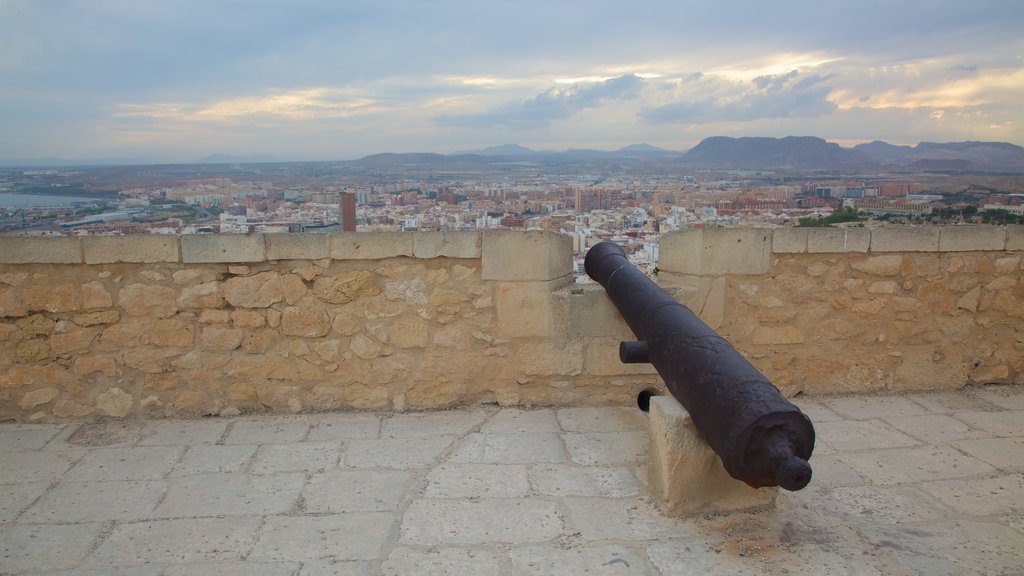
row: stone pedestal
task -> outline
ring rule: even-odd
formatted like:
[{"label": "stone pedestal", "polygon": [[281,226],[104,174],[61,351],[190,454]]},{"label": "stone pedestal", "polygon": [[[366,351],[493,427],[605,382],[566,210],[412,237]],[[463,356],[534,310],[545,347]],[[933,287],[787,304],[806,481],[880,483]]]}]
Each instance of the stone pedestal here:
[{"label": "stone pedestal", "polygon": [[658,396],[650,398],[650,414],[648,476],[649,489],[661,508],[671,516],[685,516],[708,513],[761,509],[772,506],[778,491],[778,487],[755,489],[731,477],[724,468],[721,460],[698,431],[686,409],[673,396]]}]

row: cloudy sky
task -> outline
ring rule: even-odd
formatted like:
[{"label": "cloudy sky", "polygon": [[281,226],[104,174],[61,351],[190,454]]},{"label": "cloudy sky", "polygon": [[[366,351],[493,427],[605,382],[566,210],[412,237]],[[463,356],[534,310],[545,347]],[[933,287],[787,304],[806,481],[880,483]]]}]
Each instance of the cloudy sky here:
[{"label": "cloudy sky", "polygon": [[515,142],[535,149],[614,148],[640,142],[683,150],[712,135],[753,136],[815,135],[846,145],[877,139],[895,142],[990,140],[1024,144],[1024,8],[1022,0],[674,0],[0,0],[0,159],[28,158],[193,160],[211,154],[268,155],[287,160],[355,158],[378,152],[453,152]]}]

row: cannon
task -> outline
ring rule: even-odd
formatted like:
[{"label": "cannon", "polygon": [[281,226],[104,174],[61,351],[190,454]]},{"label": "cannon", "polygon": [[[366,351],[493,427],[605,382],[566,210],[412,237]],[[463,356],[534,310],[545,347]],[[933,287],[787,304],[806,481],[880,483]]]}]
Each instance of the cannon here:
[{"label": "cannon", "polygon": [[638,340],[620,343],[619,354],[622,363],[652,363],[673,396],[686,408],[698,430],[721,459],[726,470],[731,476],[755,488],[773,486],[795,491],[804,488],[810,480],[812,472],[808,460],[813,449],[815,434],[810,419],[780,394],[778,389],[729,343],[628,261],[623,250],[613,242],[600,242],[586,253],[584,266],[589,277],[600,283]]}]

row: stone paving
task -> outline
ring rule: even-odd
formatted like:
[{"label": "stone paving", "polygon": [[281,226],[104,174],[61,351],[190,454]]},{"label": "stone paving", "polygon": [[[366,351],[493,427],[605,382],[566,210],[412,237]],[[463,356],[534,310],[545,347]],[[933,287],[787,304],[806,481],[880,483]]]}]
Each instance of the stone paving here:
[{"label": "stone paving", "polygon": [[481,408],[429,413],[381,414],[357,413],[56,424],[0,424],[0,574],[321,576],[339,574],[658,574],[662,575],[735,574],[1024,574],[1024,387],[1007,386],[893,396],[822,397],[796,400],[815,422],[819,441],[811,461],[816,475],[807,490],[781,493],[774,510],[674,519],[663,516],[645,493],[646,415],[632,408]]}]

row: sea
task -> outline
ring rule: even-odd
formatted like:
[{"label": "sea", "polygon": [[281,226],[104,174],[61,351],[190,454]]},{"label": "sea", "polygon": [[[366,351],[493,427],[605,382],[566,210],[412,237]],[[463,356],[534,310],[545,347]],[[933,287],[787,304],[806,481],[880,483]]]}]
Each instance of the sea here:
[{"label": "sea", "polygon": [[98,198],[92,198],[76,196],[43,195],[31,194],[20,194],[4,192],[0,192],[0,208],[24,208],[39,207],[60,206],[69,205],[77,203],[89,203],[98,201]]}]

